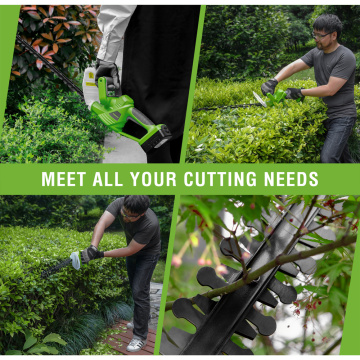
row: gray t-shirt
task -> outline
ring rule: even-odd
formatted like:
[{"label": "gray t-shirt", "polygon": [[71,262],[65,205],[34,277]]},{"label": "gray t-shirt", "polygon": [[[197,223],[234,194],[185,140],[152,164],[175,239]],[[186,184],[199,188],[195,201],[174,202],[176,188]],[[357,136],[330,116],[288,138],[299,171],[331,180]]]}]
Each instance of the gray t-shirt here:
[{"label": "gray t-shirt", "polygon": [[351,50],[341,45],[336,50],[330,53],[325,53],[317,48],[311,50],[301,58],[310,67],[314,66],[315,78],[318,86],[329,84],[328,83],[331,76],[339,78],[346,79],[347,81],[339,91],[333,96],[324,97],[323,100],[328,107],[327,115],[331,119],[350,116],[355,117],[357,116],[356,107],[354,100],[354,89],[356,62],[355,57]]},{"label": "gray t-shirt", "polygon": [[128,246],[133,238],[138,244],[146,244],[146,246],[140,250],[137,254],[156,254],[160,253],[161,249],[160,232],[160,228],[158,219],[155,213],[149,208],[142,217],[138,220],[134,222],[124,222],[123,217],[120,212],[124,202],[124,197],[115,200],[108,206],[106,210],[116,217],[118,216],[125,233],[126,239]]}]

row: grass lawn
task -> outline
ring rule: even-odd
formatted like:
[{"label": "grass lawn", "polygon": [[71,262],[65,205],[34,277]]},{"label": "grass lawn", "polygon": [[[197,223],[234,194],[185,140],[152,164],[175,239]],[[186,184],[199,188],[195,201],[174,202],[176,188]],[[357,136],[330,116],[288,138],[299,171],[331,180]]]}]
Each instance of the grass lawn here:
[{"label": "grass lawn", "polygon": [[163,260],[159,260],[154,271],[153,275],[151,280],[152,282],[163,283],[163,281],[165,270],[165,266],[166,262]]},{"label": "grass lawn", "polygon": [[305,70],[295,74],[290,77],[289,79],[294,81],[297,80],[310,80],[308,79],[315,81],[314,68],[310,68],[310,69]]}]

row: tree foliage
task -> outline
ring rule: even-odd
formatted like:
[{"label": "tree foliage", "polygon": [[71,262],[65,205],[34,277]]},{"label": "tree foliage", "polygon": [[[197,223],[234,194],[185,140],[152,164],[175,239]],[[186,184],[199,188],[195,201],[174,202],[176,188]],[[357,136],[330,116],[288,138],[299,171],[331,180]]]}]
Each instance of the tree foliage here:
[{"label": "tree foliage", "polygon": [[203,77],[218,78],[247,77],[266,76],[273,72],[275,68],[279,67],[278,55],[284,48],[289,35],[288,31],[289,25],[287,18],[280,8],[275,6],[244,6],[222,5],[220,6],[208,6],[207,8],[203,33],[198,76]]},{"label": "tree foliage", "polygon": [[[64,72],[68,76],[73,73],[69,70],[73,68],[84,70],[89,63],[96,58],[96,54],[99,46],[99,32],[96,18],[99,11],[99,6],[93,5],[45,5],[41,6],[33,5],[31,6],[21,6],[18,29],[18,34],[32,46],[35,50],[39,52],[48,60]],[[10,88],[17,85],[21,88],[26,83],[32,82],[41,77],[48,75],[50,70],[45,67],[41,60],[37,59],[27,51],[20,45],[16,43],[13,60],[11,80],[15,81],[15,83],[10,83]],[[72,74],[76,77],[76,72]]]}]

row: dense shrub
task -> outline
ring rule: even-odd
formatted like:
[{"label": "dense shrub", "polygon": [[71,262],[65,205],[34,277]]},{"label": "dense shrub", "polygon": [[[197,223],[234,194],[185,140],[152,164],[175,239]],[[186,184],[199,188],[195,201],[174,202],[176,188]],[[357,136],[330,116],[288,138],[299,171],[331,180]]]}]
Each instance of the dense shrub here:
[{"label": "dense shrub", "polygon": [[[271,162],[282,163],[305,162],[310,163],[319,162],[320,150],[323,143],[324,128],[321,122],[326,119],[326,106],[320,99],[307,97],[302,104],[288,100],[271,108],[255,107],[209,111],[194,112],[190,129],[187,153],[187,162],[193,162],[232,163],[236,162],[247,163],[267,163]],[[216,106],[249,103],[256,103],[252,91],[260,93],[260,86],[263,80],[251,81],[240,83],[226,81],[222,82],[205,79],[201,79],[196,86],[194,101],[194,109],[210,106]],[[310,80],[307,81],[287,81],[280,84],[278,89],[285,89],[289,87],[314,87],[315,83]]]},{"label": "dense shrub", "polygon": [[79,203],[82,197],[75,195],[68,196],[52,195],[45,196],[37,195],[0,195],[0,225],[11,226],[25,226],[29,227],[40,226],[43,228],[48,227],[52,227],[73,228],[77,225],[80,212],[81,211]]},{"label": "dense shrub", "polygon": [[278,6],[236,6],[222,5],[207,7],[204,26],[198,76],[221,79],[239,77],[244,78],[250,76],[267,76],[279,67],[278,56],[285,47],[289,35],[288,30],[289,24],[286,16]]},{"label": "dense shrub", "polygon": [[[26,328],[30,330],[36,337],[42,336],[48,327],[58,318],[71,313],[79,314],[100,310],[100,304],[114,298],[125,301],[131,297],[127,283],[124,259],[115,259],[105,258],[90,262],[77,271],[70,265],[46,279],[41,279],[40,275],[42,271],[54,265],[70,256],[71,252],[81,250],[90,245],[91,233],[82,233],[60,229],[46,230],[38,228],[0,227],[0,251],[2,255],[0,262],[0,354],[10,348],[14,348],[18,339]],[[124,237],[117,235],[105,234],[101,244],[101,250],[109,250],[124,246],[126,242]]]},{"label": "dense shrub", "polygon": [[[21,6],[19,18],[18,33],[36,50],[68,75],[72,74],[68,70],[75,67],[84,70],[92,60],[96,59],[96,54],[98,50],[100,40],[96,17],[99,11],[99,6],[93,5],[43,5],[41,6],[33,5],[31,6]],[[30,82],[41,77],[47,76],[49,70],[44,67],[42,61],[37,59],[32,55],[23,49],[22,45],[16,43],[12,66],[12,72],[10,88],[24,86],[24,83]]]},{"label": "dense shrub", "polygon": [[35,162],[48,163],[86,163],[99,161],[103,156],[105,150],[101,143],[107,130],[105,126],[95,116],[90,113],[85,104],[80,101],[77,94],[54,89],[50,89],[43,91],[39,90],[36,95],[24,99],[18,106],[18,112],[6,115],[3,130],[0,140],[0,162],[23,163]]}]

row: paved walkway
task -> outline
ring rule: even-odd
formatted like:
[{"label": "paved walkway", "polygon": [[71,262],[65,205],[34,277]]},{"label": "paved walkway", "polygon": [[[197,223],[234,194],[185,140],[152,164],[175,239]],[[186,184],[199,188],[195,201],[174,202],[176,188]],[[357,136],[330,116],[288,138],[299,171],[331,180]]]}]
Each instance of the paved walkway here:
[{"label": "paved walkway", "polygon": [[154,346],[156,337],[156,333],[159,315],[160,306],[163,283],[153,283],[152,281],[150,288],[150,300],[151,310],[150,308],[151,319],[149,322],[149,332],[146,345],[141,351],[134,353],[127,352],[126,348],[132,338],[132,330],[127,329],[126,325],[128,321],[121,320],[119,323],[115,324],[112,328],[121,330],[122,332],[119,334],[110,335],[104,342],[112,346],[112,348],[120,354],[129,355],[153,355],[154,351]]},{"label": "paved walkway", "polygon": [[137,142],[120,135],[114,132],[106,134],[104,141],[104,146],[106,149],[113,148],[114,150],[109,153],[105,153],[105,157],[102,162],[105,163],[147,163],[147,158],[145,153]]}]

